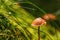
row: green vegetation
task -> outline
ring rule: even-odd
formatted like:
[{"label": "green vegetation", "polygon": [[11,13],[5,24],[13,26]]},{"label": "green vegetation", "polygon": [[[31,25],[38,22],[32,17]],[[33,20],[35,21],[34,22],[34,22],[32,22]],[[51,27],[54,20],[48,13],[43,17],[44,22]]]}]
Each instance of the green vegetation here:
[{"label": "green vegetation", "polygon": [[[46,11],[41,8],[39,7],[41,6],[36,5],[36,3],[32,1],[26,0],[25,1],[23,0],[20,1],[16,0],[0,0],[0,40],[37,40],[38,38],[38,34],[37,27],[32,27],[31,24],[34,19],[38,17],[40,17],[47,13],[48,12],[44,12]],[[39,39],[44,40],[60,40],[60,31],[59,33],[60,25],[60,17],[59,19],[60,16],[58,15],[57,14],[57,19],[58,20],[54,21],[53,20],[47,21],[47,24],[40,27],[40,36],[41,38]]]}]

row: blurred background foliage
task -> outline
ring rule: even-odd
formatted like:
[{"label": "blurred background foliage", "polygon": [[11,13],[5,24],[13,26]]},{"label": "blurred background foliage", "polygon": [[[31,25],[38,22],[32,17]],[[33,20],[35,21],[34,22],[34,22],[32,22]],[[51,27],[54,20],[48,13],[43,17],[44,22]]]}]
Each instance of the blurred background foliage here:
[{"label": "blurred background foliage", "polygon": [[37,40],[38,38],[37,27],[33,27],[32,28],[31,23],[35,18],[40,17],[41,17],[45,14],[51,13],[55,15],[56,15],[57,19],[55,20],[51,20],[47,21],[47,24],[40,27],[40,36],[41,38],[39,39],[44,40],[60,40],[60,0],[0,0],[0,40]]}]

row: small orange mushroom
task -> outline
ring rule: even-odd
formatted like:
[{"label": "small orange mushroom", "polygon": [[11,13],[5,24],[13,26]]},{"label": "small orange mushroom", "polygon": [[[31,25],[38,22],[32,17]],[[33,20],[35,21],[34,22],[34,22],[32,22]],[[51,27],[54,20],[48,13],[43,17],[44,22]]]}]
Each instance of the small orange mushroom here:
[{"label": "small orange mushroom", "polygon": [[53,20],[56,20],[56,16],[50,13],[45,15],[41,18],[44,18],[46,20],[51,20],[49,19]]},{"label": "small orange mushroom", "polygon": [[32,23],[31,25],[34,26],[38,26],[38,40],[40,40],[40,26],[44,25],[45,23],[46,25],[46,21],[44,19],[40,18],[36,18]]},{"label": "small orange mushroom", "polygon": [[[45,25],[47,20],[51,20],[49,19],[54,20],[56,20],[56,16],[52,14],[48,14],[44,15],[41,19],[40,17],[35,19],[32,23],[31,25],[34,26],[38,26],[38,40],[40,40],[40,26]],[[42,20],[42,18],[43,18],[43,19]]]},{"label": "small orange mushroom", "polygon": [[34,26],[40,26],[46,24],[46,21],[44,19],[40,18],[36,18],[32,23],[31,25]]},{"label": "small orange mushroom", "polygon": [[48,15],[47,14],[41,17],[44,18],[42,19],[49,20],[50,19]]},{"label": "small orange mushroom", "polygon": [[56,16],[52,14],[48,14],[49,18],[53,20],[56,20]]}]

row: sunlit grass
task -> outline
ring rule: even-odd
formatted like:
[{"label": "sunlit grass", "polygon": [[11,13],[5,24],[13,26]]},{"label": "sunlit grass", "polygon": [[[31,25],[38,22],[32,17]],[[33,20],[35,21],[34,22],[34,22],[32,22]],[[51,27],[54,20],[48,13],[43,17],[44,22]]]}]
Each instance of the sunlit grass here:
[{"label": "sunlit grass", "polygon": [[[6,40],[37,40],[38,38],[38,36],[37,27],[32,27],[31,25],[32,21],[36,18],[34,16],[29,13],[29,12],[24,9],[23,9],[21,5],[18,4],[20,3],[13,1],[15,0],[1,0],[1,3],[0,8],[1,6],[0,11],[0,39],[3,40],[3,39]],[[54,27],[49,24],[50,25],[47,24],[42,26],[41,25],[40,30],[41,40],[60,40],[60,34],[59,36],[60,32],[59,31],[54,28]],[[43,13],[45,14],[46,12],[36,5],[34,3],[27,1],[28,3],[32,5],[38,9]],[[15,5],[14,3],[19,3]],[[35,15],[36,15],[36,14],[35,13]]]}]

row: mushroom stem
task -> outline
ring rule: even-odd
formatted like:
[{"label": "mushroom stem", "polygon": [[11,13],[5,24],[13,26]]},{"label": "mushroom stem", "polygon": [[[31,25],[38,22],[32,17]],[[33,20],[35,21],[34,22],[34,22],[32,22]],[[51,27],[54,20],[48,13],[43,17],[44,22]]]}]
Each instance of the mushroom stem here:
[{"label": "mushroom stem", "polygon": [[38,26],[38,40],[40,40],[40,26]]}]

